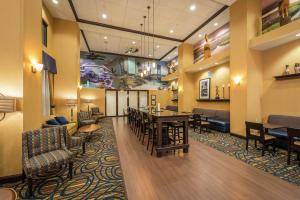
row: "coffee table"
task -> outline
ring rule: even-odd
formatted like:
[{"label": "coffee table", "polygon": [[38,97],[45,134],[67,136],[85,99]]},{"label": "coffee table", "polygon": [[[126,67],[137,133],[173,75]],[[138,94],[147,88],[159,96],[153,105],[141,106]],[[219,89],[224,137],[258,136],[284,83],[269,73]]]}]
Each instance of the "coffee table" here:
[{"label": "coffee table", "polygon": [[17,194],[15,190],[11,188],[0,188],[0,199],[3,200],[16,200],[18,198]]},{"label": "coffee table", "polygon": [[86,139],[90,139],[90,137],[92,134],[94,132],[102,128],[100,125],[96,124],[89,124],[91,125],[86,125],[81,127],[78,129],[79,135],[83,134],[84,138],[83,139],[83,153],[85,153],[85,143]]}]

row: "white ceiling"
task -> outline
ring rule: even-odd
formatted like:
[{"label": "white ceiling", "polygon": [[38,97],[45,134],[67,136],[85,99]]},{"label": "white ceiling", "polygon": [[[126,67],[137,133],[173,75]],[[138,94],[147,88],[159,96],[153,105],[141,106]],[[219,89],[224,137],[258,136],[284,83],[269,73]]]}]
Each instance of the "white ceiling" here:
[{"label": "white ceiling", "polygon": [[[155,34],[182,40],[204,22],[225,5],[230,5],[236,0],[155,0],[155,26],[154,28]],[[151,11],[150,15],[152,15],[152,0],[72,0],[79,19],[82,19],[140,31],[140,24],[143,23],[143,16],[147,14],[147,6],[151,5]],[[141,47],[141,35],[97,26],[80,23],[80,27],[84,32],[91,50],[102,51],[124,54],[125,50],[134,46]],[[69,20],[75,21],[75,18],[70,7],[68,0],[57,0],[60,2],[56,5],[50,0],[43,0],[44,3],[54,17]],[[190,38],[186,42],[193,44],[201,39],[198,35],[212,32],[229,21],[229,10],[228,8],[210,23],[196,33]],[[159,45],[161,48],[155,48],[154,58],[160,58],[174,47],[181,43],[163,39],[155,38],[155,46]],[[88,50],[81,35],[81,50]],[[165,60],[169,60],[168,57],[173,58],[177,53],[171,52],[169,56],[166,56]],[[150,53],[153,58],[152,47],[152,38],[150,38]],[[191,12],[189,8],[193,3],[197,8]],[[152,34],[152,17],[150,17],[150,31]],[[147,57],[148,53],[141,55],[140,51],[135,56],[143,56]],[[107,19],[102,19],[101,15],[104,13],[107,15]],[[104,43],[104,36],[107,36],[107,44]],[[171,28],[175,33],[170,33]],[[219,26],[213,26],[217,22]],[[135,41],[135,46],[131,43]]]}]

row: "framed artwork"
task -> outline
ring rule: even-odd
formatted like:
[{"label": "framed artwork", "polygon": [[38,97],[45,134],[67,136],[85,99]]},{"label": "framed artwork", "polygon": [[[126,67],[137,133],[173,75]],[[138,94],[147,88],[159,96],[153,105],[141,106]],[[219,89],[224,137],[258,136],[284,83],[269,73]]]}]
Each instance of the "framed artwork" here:
[{"label": "framed artwork", "polygon": [[205,78],[207,79],[203,79],[199,81],[199,98],[202,99],[210,99],[210,78]]},{"label": "framed artwork", "polygon": [[151,106],[155,106],[156,104],[156,95],[151,95]]}]

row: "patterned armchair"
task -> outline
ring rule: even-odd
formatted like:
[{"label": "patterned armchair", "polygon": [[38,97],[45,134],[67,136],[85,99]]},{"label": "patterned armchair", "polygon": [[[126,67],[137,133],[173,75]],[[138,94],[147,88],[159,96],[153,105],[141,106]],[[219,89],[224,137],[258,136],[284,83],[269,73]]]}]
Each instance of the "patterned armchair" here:
[{"label": "patterned armchair", "polygon": [[93,107],[92,109],[91,107],[92,118],[96,120],[97,121],[98,121],[102,118],[104,117],[104,113],[100,112],[100,111],[99,107]]},{"label": "patterned armchair", "polygon": [[30,196],[32,196],[32,179],[37,175],[51,171],[53,169],[57,169],[63,165],[68,164],[69,166],[69,175],[72,180],[73,171],[73,164],[72,153],[67,149],[65,145],[63,131],[64,127],[52,127],[54,128],[39,129],[31,131],[24,132],[22,135],[22,149],[23,169],[23,173],[22,180],[24,181],[26,175],[28,184],[29,192]]},{"label": "patterned armchair", "polygon": [[97,121],[92,118],[92,114],[91,112],[81,111],[77,113],[78,126],[81,127],[86,125],[95,124],[96,122]]}]

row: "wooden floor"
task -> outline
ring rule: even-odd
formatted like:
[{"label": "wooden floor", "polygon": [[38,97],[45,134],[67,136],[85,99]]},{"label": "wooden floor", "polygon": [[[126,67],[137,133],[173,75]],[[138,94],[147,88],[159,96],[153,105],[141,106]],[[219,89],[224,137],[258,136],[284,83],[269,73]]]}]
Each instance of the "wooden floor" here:
[{"label": "wooden floor", "polygon": [[150,155],[150,152],[146,150],[146,146],[140,143],[130,129],[123,118],[115,118],[113,119],[118,145],[122,168],[125,180],[126,188],[129,200],[164,200],[168,199],[173,200],[186,200],[190,199],[201,200],[215,200],[222,199],[227,200],[246,199],[257,200],[261,199],[270,200],[285,200],[300,199],[300,188],[263,171],[255,168],[214,149],[197,142],[190,139],[190,151],[188,154],[178,153],[159,158]]}]

